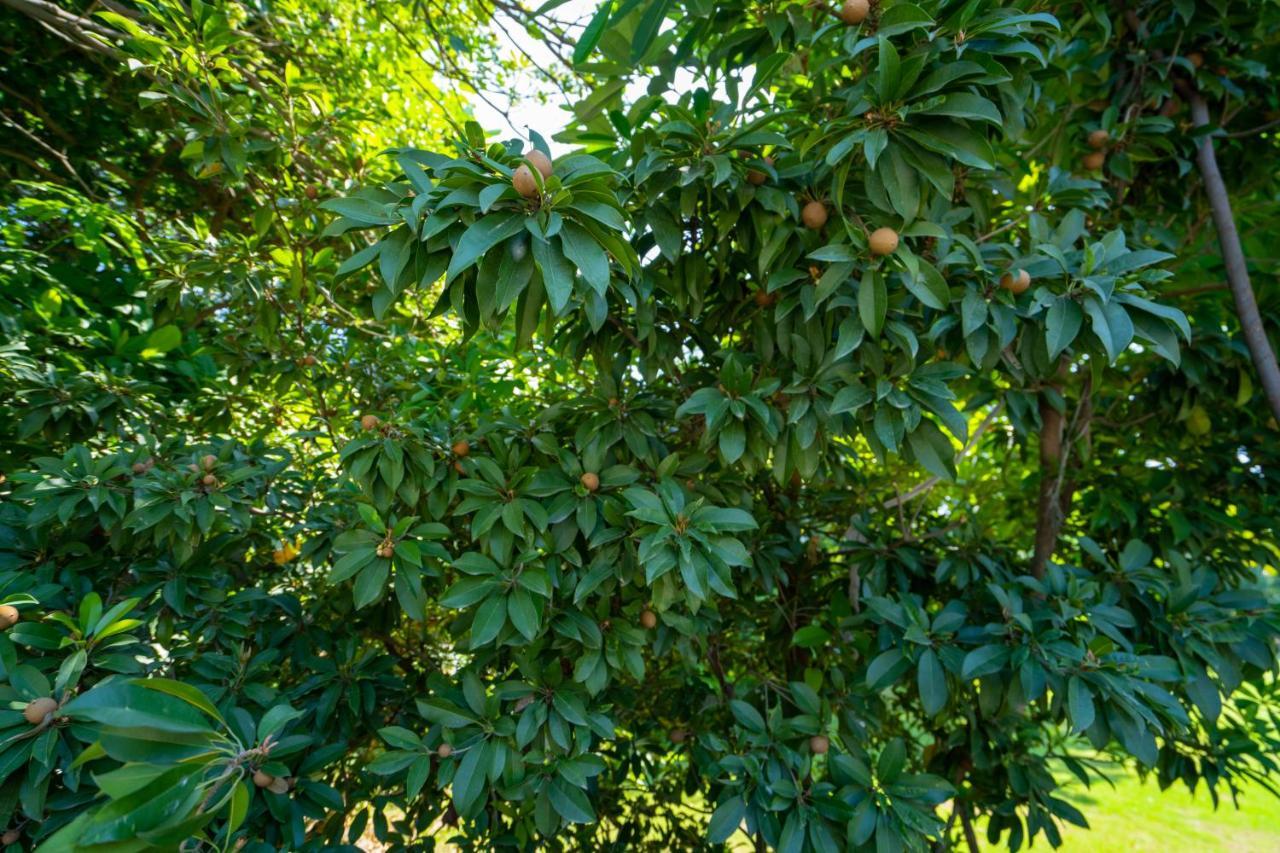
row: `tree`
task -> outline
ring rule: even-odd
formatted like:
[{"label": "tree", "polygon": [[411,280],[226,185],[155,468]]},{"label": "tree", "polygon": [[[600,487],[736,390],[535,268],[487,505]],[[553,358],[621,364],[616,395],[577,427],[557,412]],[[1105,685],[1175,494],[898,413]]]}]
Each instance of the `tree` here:
[{"label": "tree", "polygon": [[[441,16],[415,5],[145,6],[72,21],[24,0],[11,45],[43,23],[76,48],[53,59],[77,69],[76,84],[25,104],[12,126],[55,135],[92,101],[114,109],[95,144],[10,158],[3,319],[14,339],[0,366],[18,392],[0,411],[11,493],[0,511],[0,590],[21,615],[0,640],[13,730],[0,758],[11,826],[56,851],[122,841],[167,850],[189,838],[250,849],[335,849],[370,831],[396,849],[418,849],[441,832],[474,847],[713,848],[737,833],[774,850],[978,848],[977,825],[1013,850],[1086,818],[1060,794],[1064,773],[1091,784],[1108,757],[1216,796],[1248,779],[1272,786],[1276,747],[1277,442],[1222,290],[1201,287],[1220,262],[1203,201],[1185,186],[1206,130],[1171,99],[1183,87],[1254,128],[1277,95],[1264,73],[1280,20],[1248,3],[1143,3],[1130,17],[1097,2],[1082,16],[1020,3],[741,4],[603,3],[581,29],[514,7],[456,7],[459,21],[491,13],[541,33],[579,93],[557,157],[542,134],[496,142],[417,70],[416,34],[435,46],[434,69],[484,85],[487,31],[458,23],[455,44],[437,32]],[[1247,258],[1276,219],[1269,137],[1223,131],[1215,141],[1228,191],[1272,201],[1240,204]],[[444,106],[417,129],[397,125],[378,87]],[[332,32],[332,18],[369,29],[384,58],[371,58]],[[153,125],[133,121],[135,96],[166,111]],[[1256,329],[1276,328],[1265,298]]]}]

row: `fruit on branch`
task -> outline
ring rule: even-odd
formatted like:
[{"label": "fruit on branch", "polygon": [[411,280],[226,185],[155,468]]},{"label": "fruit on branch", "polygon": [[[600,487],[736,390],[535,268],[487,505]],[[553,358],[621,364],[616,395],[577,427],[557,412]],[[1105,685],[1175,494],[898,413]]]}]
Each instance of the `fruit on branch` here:
[{"label": "fruit on branch", "polygon": [[1000,280],[1000,286],[1004,289],[1009,291],[1016,296],[1022,294],[1030,287],[1031,281],[1031,277],[1026,270],[1019,269],[1008,272],[1003,275]]},{"label": "fruit on branch", "polygon": [[868,245],[873,255],[882,256],[893,253],[899,245],[899,234],[891,228],[883,227],[873,231],[869,237]]},{"label": "fruit on branch", "polygon": [[16,607],[9,605],[0,605],[0,630],[6,630],[16,624],[20,619],[20,614]]},{"label": "fruit on branch", "polygon": [[515,171],[512,178],[512,184],[518,193],[523,197],[529,199],[535,198],[540,194],[537,181],[534,176],[532,171],[527,165],[521,164]]},{"label": "fruit on branch", "polygon": [[593,472],[586,472],[581,475],[580,480],[583,487],[589,492],[596,492],[600,484],[599,476]]},{"label": "fruit on branch", "polygon": [[828,213],[826,205],[819,201],[815,200],[807,203],[802,210],[802,220],[805,227],[811,230],[817,230],[823,227],[828,219]]},{"label": "fruit on branch", "polygon": [[553,165],[549,157],[542,152],[536,149],[531,149],[522,156],[539,171],[544,180],[553,174]]},{"label": "fruit on branch", "polygon": [[642,627],[646,629],[653,629],[657,624],[657,616],[652,610],[646,609],[641,612],[639,617],[639,621]]},{"label": "fruit on branch", "polygon": [[857,25],[864,21],[868,15],[870,10],[870,5],[869,0],[844,0],[837,16],[845,23],[852,26]]},{"label": "fruit on branch", "polygon": [[1087,143],[1092,149],[1100,150],[1106,147],[1110,139],[1110,135],[1108,131],[1104,129],[1097,129],[1088,134]]},{"label": "fruit on branch", "polygon": [[361,429],[365,431],[371,431],[378,428],[380,421],[376,415],[366,414],[360,420]]},{"label": "fruit on branch", "polygon": [[59,706],[57,701],[51,697],[40,697],[30,702],[23,710],[23,715],[26,721],[32,725],[40,725],[46,717],[56,711]]},{"label": "fruit on branch", "polygon": [[470,444],[465,440],[459,440],[452,445],[451,449],[453,454],[457,457],[464,458],[468,456],[470,451]]}]

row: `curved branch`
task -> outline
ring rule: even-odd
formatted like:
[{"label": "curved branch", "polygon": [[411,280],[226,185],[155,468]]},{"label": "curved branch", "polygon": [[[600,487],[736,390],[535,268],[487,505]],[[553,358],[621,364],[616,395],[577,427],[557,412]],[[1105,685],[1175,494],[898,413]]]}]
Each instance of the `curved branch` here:
[{"label": "curved branch", "polygon": [[[1228,193],[1217,163],[1212,137],[1206,134],[1198,145],[1197,160],[1218,234],[1229,286],[1232,293],[1242,332],[1264,392],[1274,417],[1280,422],[1280,369],[1265,330],[1250,280]],[[1194,126],[1201,129],[1210,125],[1208,106],[1202,94],[1192,86],[1184,83],[1181,87],[1187,98]]]}]

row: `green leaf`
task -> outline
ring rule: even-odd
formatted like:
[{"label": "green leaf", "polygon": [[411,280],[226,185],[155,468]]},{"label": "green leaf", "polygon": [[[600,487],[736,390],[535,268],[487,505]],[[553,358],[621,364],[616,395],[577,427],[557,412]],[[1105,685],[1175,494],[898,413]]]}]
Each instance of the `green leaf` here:
[{"label": "green leaf", "polygon": [[470,226],[459,241],[449,265],[446,275],[446,284],[473,265],[487,252],[496,245],[520,232],[524,227],[524,214],[513,212],[502,212],[484,216]]},{"label": "green leaf", "polygon": [[517,586],[511,590],[507,598],[508,612],[512,624],[526,639],[531,641],[537,636],[540,626],[540,621],[537,609],[529,592],[521,587]]},{"label": "green leaf", "polygon": [[882,35],[878,38],[879,54],[879,60],[877,65],[876,90],[882,104],[890,101],[897,89],[900,79],[900,58],[896,49],[886,36]]},{"label": "green leaf", "polygon": [[671,0],[651,0],[643,6],[644,12],[636,28],[631,45],[631,60],[633,64],[639,62],[648,51],[659,31],[661,25],[671,4]]},{"label": "green leaf", "polygon": [[584,793],[579,789],[566,783],[563,779],[557,777],[551,781],[548,791],[551,803],[555,810],[566,820],[572,823],[590,824],[596,822],[596,817],[593,807]]},{"label": "green leaf", "polygon": [[879,782],[883,784],[891,783],[897,779],[905,765],[906,759],[906,749],[902,738],[895,738],[889,742],[881,753],[877,762],[876,773]]},{"label": "green leaf", "polygon": [[859,316],[864,327],[873,338],[879,336],[886,318],[888,300],[883,278],[877,270],[868,268],[864,273],[858,289],[858,300]]},{"label": "green leaf", "polygon": [[946,704],[949,692],[944,670],[934,650],[930,648],[925,650],[920,657],[917,670],[917,682],[923,708],[927,715],[932,716],[938,713]]},{"label": "green leaf", "polygon": [[549,304],[554,315],[561,315],[572,293],[575,274],[573,267],[556,246],[535,236],[531,244],[535,261],[541,273]]},{"label": "green leaf", "polygon": [[606,27],[614,5],[613,0],[606,0],[597,10],[579,38],[573,52],[573,61],[575,65],[583,63],[590,55],[598,43]]},{"label": "green leaf", "polygon": [[753,706],[741,700],[734,699],[730,701],[730,709],[737,720],[743,727],[754,733],[764,733],[766,729],[765,720]]},{"label": "green leaf", "polygon": [[1091,727],[1095,717],[1095,708],[1092,694],[1088,687],[1080,676],[1072,676],[1068,682],[1068,709],[1074,731],[1081,732]]},{"label": "green leaf", "polygon": [[1050,360],[1055,362],[1058,357],[1077,337],[1083,321],[1083,314],[1078,304],[1072,299],[1060,296],[1050,307],[1046,316],[1046,341]]},{"label": "green leaf", "polygon": [[487,599],[479,607],[473,620],[471,630],[471,648],[475,649],[492,642],[499,634],[506,622],[507,614],[507,602],[505,597],[500,595],[493,595]]},{"label": "green leaf", "polygon": [[175,325],[169,324],[156,329],[149,334],[146,340],[146,350],[159,354],[166,353],[180,346],[182,342],[182,331]]},{"label": "green leaf", "polygon": [[746,815],[746,802],[741,796],[735,795],[728,798],[717,807],[711,816],[708,827],[708,840],[714,844],[724,843],[740,826]]}]

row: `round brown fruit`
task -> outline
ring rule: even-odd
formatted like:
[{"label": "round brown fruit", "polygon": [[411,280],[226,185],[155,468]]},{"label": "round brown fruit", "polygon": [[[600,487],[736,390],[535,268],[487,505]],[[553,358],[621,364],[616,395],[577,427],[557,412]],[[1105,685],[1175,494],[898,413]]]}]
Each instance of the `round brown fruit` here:
[{"label": "round brown fruit", "polygon": [[143,463],[139,462],[132,465],[132,470],[134,474],[142,474],[146,472],[147,466]]},{"label": "round brown fruit", "polygon": [[1087,140],[1088,146],[1096,150],[1101,150],[1106,146],[1110,139],[1110,135],[1108,131],[1104,129],[1097,129],[1088,134]]},{"label": "round brown fruit", "polygon": [[820,735],[814,735],[809,740],[809,747],[811,752],[816,755],[823,755],[827,753],[830,745],[829,740],[826,736]]},{"label": "round brown fruit", "polygon": [[318,188],[314,185],[308,185],[305,189],[305,195],[310,200],[315,200],[318,196]]},{"label": "round brown fruit", "polygon": [[1106,157],[1105,153],[1100,151],[1095,151],[1084,156],[1082,163],[1086,170],[1093,171],[1099,170],[1103,167]]},{"label": "round brown fruit", "polygon": [[452,451],[455,456],[462,458],[468,457],[470,450],[470,444],[465,440],[460,440],[452,445]]},{"label": "round brown fruit", "polygon": [[360,425],[363,430],[367,431],[371,431],[375,429],[380,425],[380,421],[376,415],[366,414],[360,420]]},{"label": "round brown fruit", "polygon": [[437,755],[441,758],[448,758],[453,754],[453,749],[451,745],[447,743],[443,743],[436,749]]},{"label": "round brown fruit", "polygon": [[882,227],[872,232],[869,238],[869,247],[873,255],[882,256],[893,253],[899,245],[899,235],[892,228]]},{"label": "round brown fruit", "polygon": [[1200,69],[1203,65],[1205,61],[1204,55],[1199,51],[1192,51],[1186,55],[1186,58],[1195,69]]},{"label": "round brown fruit", "polygon": [[531,199],[537,197],[539,193],[537,182],[528,166],[522,164],[515,171],[512,178],[512,182],[513,186],[519,194],[525,198]]},{"label": "round brown fruit", "polygon": [[536,149],[531,149],[524,154],[525,159],[534,165],[541,174],[544,179],[549,178],[553,173],[553,164],[546,154]]},{"label": "round brown fruit", "polygon": [[253,775],[253,781],[256,786],[262,788],[269,788],[275,781],[275,777],[261,770],[256,770]]},{"label": "round brown fruit", "polygon": [[1000,280],[1000,286],[1004,289],[1009,291],[1015,295],[1021,295],[1029,288],[1031,281],[1030,275],[1024,270],[1015,270],[1005,273]]},{"label": "round brown fruit", "polygon": [[308,354],[303,357],[301,361],[304,366],[313,366],[317,363],[317,359],[314,355]]},{"label": "round brown fruit", "polygon": [[59,706],[57,701],[50,697],[40,697],[30,702],[23,710],[23,715],[27,722],[33,725],[38,725],[43,722],[46,717],[57,710]]},{"label": "round brown fruit", "polygon": [[870,7],[869,0],[845,0],[840,9],[838,16],[843,22],[851,26],[859,24],[868,16]]},{"label": "round brown fruit", "polygon": [[[754,186],[759,186],[764,184],[768,179],[768,174],[764,171],[757,169],[749,169],[747,173],[747,181]],[[772,168],[774,162],[774,157],[764,157],[763,162]]]},{"label": "round brown fruit", "polygon": [[287,793],[290,787],[290,783],[288,777],[275,777],[267,787],[271,792],[278,794],[283,794]]},{"label": "round brown fruit", "polygon": [[681,743],[686,740],[688,736],[688,732],[682,729],[675,729],[670,732],[670,740],[674,743]]},{"label": "round brown fruit", "polygon": [[201,459],[201,466],[207,471],[213,470],[217,464],[217,457],[212,454],[206,454]]},{"label": "round brown fruit", "polygon": [[212,474],[205,474],[201,479],[202,483],[206,486],[211,486],[215,485],[217,481],[216,477]]},{"label": "round brown fruit", "polygon": [[6,630],[10,628],[20,620],[20,613],[17,608],[11,605],[0,605],[0,630]]},{"label": "round brown fruit", "polygon": [[581,475],[580,480],[583,487],[589,492],[596,492],[600,484],[599,476],[593,472],[586,472]]},{"label": "round brown fruit", "polygon": [[0,843],[7,845],[11,845],[17,843],[21,837],[21,831],[17,829],[9,829],[0,836]]},{"label": "round brown fruit", "polygon": [[814,200],[806,204],[802,210],[802,219],[804,226],[812,230],[816,230],[822,228],[828,220],[828,212],[826,206],[820,201]]},{"label": "round brown fruit", "polygon": [[768,307],[773,303],[773,299],[772,295],[763,290],[759,290],[754,293],[753,299],[756,305],[762,308]]},{"label": "round brown fruit", "polygon": [[641,626],[646,629],[652,629],[656,627],[658,620],[656,615],[652,610],[645,609],[640,614],[639,619]]}]

